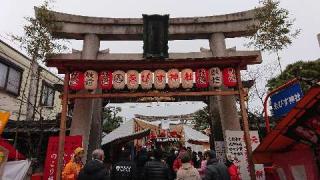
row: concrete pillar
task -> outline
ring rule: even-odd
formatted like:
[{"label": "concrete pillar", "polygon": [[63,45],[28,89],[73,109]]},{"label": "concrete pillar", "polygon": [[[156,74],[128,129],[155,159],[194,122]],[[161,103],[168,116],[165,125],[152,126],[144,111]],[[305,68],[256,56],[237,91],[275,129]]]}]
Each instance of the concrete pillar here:
[{"label": "concrete pillar", "polygon": [[[83,139],[83,146],[85,150],[86,154],[88,147],[92,121],[94,114],[96,114],[95,110],[97,110],[93,107],[96,107],[95,100],[91,99],[77,99],[76,98],[73,112],[73,116],[70,135],[82,135]],[[94,34],[88,34],[84,36],[83,49],[81,56],[81,59],[88,59],[93,60],[97,58],[97,56],[99,49],[100,45],[100,41],[98,37]],[[81,93],[89,93],[85,90],[78,92]]]},{"label": "concrete pillar", "polygon": [[[219,111],[223,133],[227,130],[241,130],[240,125],[238,113],[237,114],[236,101],[235,96],[217,96]],[[226,55],[226,50],[225,37],[223,33],[216,33],[211,35],[209,42],[210,42],[210,48],[214,56],[216,56],[221,57]],[[222,87],[221,90],[225,90],[228,88],[226,87]]]}]

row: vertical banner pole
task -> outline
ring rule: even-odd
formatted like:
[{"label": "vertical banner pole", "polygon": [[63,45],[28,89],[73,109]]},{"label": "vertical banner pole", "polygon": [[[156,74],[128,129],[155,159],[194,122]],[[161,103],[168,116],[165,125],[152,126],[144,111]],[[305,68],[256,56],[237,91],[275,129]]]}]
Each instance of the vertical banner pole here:
[{"label": "vertical banner pole", "polygon": [[66,123],[68,99],[68,93],[69,76],[70,78],[69,72],[67,72],[65,73],[64,82],[64,89],[62,99],[62,108],[60,126],[58,150],[57,168],[56,175],[56,179],[59,180],[61,179],[61,174],[63,165],[64,149],[65,136],[66,128]]},{"label": "vertical banner pole", "polygon": [[245,101],[244,96],[245,96],[241,79],[240,69],[240,65],[237,66],[236,74],[238,85],[239,96],[240,102],[240,106],[242,118],[243,127],[245,144],[246,145],[248,161],[250,177],[251,177],[251,180],[256,180],[254,164],[253,163],[252,153],[252,149],[250,137],[249,128],[248,118],[247,111],[245,105]]}]

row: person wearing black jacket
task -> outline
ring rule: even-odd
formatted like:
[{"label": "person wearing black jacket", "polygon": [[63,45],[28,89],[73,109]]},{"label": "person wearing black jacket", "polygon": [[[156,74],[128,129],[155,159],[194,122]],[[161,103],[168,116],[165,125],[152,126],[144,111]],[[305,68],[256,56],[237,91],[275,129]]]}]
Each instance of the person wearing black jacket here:
[{"label": "person wearing black jacket", "polygon": [[215,151],[211,150],[208,152],[207,161],[207,166],[203,180],[230,180],[230,178],[227,167],[222,163],[217,160]]},{"label": "person wearing black jacket", "polygon": [[101,149],[95,149],[92,154],[93,160],[89,161],[80,172],[77,179],[80,180],[110,180],[109,176],[108,175],[107,170],[104,165],[103,163],[104,157],[104,151]]},{"label": "person wearing black jacket", "polygon": [[136,164],[130,159],[130,152],[125,150],[124,149],[121,153],[120,161],[117,163],[113,165],[111,175],[111,180],[137,180]]},{"label": "person wearing black jacket", "polygon": [[160,150],[156,149],[153,152],[153,158],[152,160],[147,162],[144,167],[144,180],[170,180],[171,178],[171,174],[169,169],[165,163],[161,161],[162,156],[162,152]]}]

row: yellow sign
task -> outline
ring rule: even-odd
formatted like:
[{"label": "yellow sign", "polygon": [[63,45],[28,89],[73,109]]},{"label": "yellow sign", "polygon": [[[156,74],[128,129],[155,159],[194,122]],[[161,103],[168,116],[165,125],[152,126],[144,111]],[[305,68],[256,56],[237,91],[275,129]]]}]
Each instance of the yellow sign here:
[{"label": "yellow sign", "polygon": [[10,115],[10,113],[8,112],[0,112],[0,133],[1,135],[9,119]]}]

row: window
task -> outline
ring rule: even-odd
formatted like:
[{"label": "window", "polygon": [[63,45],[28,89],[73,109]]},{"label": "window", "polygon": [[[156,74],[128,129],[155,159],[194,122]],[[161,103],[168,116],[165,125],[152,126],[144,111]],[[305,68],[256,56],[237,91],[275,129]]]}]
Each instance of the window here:
[{"label": "window", "polygon": [[42,90],[41,101],[41,105],[46,106],[52,107],[54,104],[54,100],[55,92],[51,85],[47,84],[49,83],[43,82]]},{"label": "window", "polygon": [[22,70],[14,65],[10,63],[2,62],[2,59],[0,59],[0,89],[2,89],[6,91],[15,95],[19,95],[20,87],[21,84]]}]

